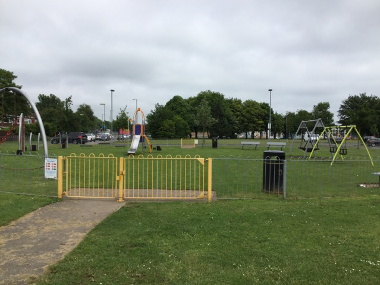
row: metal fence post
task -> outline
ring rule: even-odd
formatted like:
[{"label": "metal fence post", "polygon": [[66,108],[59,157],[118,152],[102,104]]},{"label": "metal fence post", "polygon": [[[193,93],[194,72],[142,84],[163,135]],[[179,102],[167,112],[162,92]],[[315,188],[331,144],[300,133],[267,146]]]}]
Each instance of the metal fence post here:
[{"label": "metal fence post", "polygon": [[124,158],[122,157],[120,157],[119,166],[119,174],[118,178],[119,182],[119,193],[118,202],[124,202],[123,187],[124,189],[124,177],[125,173],[124,166]]},{"label": "metal fence post", "polygon": [[58,158],[58,166],[57,164],[58,171],[57,175],[58,181],[58,198],[61,199],[62,199],[63,181],[63,158],[64,157],[60,156]]},{"label": "metal fence post", "polygon": [[212,200],[212,158],[208,158],[208,195],[207,193],[208,202],[211,202]]},{"label": "metal fence post", "polygon": [[283,171],[283,198],[286,199],[286,192],[287,176],[287,160],[284,160],[283,163],[284,164]]}]

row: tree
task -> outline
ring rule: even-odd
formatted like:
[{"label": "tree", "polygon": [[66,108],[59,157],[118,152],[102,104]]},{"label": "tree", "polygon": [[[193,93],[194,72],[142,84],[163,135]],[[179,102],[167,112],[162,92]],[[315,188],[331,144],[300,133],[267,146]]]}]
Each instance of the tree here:
[{"label": "tree", "polygon": [[163,121],[162,124],[158,130],[158,137],[163,138],[171,138],[169,139],[175,138],[175,124],[172,120],[168,119],[167,119]]},{"label": "tree", "polygon": [[58,97],[53,94],[48,95],[40,94],[38,97],[38,102],[36,102],[36,106],[39,112],[45,127],[46,127],[46,123],[50,123],[50,128],[54,129],[54,133],[58,131],[63,130],[59,127],[64,113],[64,104]]},{"label": "tree", "polygon": [[207,90],[208,91],[203,91],[198,94],[195,100],[192,101],[193,105],[194,109],[198,109],[203,99],[207,101],[211,109],[211,116],[219,123],[214,125],[210,126],[208,131],[210,132],[211,136],[228,137],[232,137],[235,135],[233,129],[234,122],[232,113],[228,103],[223,94]]},{"label": "tree", "polygon": [[239,134],[243,132],[245,132],[244,131],[243,123],[245,115],[244,111],[244,107],[243,103],[241,99],[233,98],[231,98],[226,100],[228,104],[232,114],[232,129],[234,133],[235,134]]},{"label": "tree", "polygon": [[243,103],[243,107],[242,126],[243,130],[246,134],[246,138],[248,138],[248,132],[250,131],[254,134],[255,131],[260,131],[262,130],[264,126],[264,122],[265,112],[261,107],[261,105],[257,102],[253,100],[247,100]]},{"label": "tree", "polygon": [[264,102],[263,103],[259,103],[260,106],[263,111],[260,115],[260,117],[263,123],[260,127],[259,132],[260,130],[260,140],[262,137],[262,132],[265,131],[268,139],[268,133],[269,115],[269,110],[270,112],[271,110],[271,115],[272,117],[273,111],[272,109],[270,110],[270,106],[268,103]]},{"label": "tree", "polygon": [[378,135],[379,133],[380,124],[379,120],[380,114],[380,101],[378,97],[372,95],[367,97],[366,93],[362,93],[358,95],[350,95],[347,99],[343,101],[338,112],[339,123],[345,125],[356,125],[359,132],[363,135],[371,135],[373,134]]},{"label": "tree", "polygon": [[147,116],[147,132],[149,132],[153,138],[168,138],[164,136],[161,136],[167,131],[163,132],[162,129],[165,120],[170,120],[174,117],[173,112],[164,106],[159,104],[155,104],[155,110],[151,111]]},{"label": "tree", "polygon": [[172,120],[176,121],[173,116],[177,116],[183,119],[191,129],[194,127],[194,112],[192,106],[185,100],[181,97],[181,96],[177,95],[170,100],[165,104],[165,108],[171,112],[173,117],[172,116]]},{"label": "tree", "polygon": [[[31,113],[31,109],[28,102],[26,98],[20,94],[9,91],[3,91],[1,94],[0,107],[1,121],[3,122],[9,120],[13,120],[22,113],[25,115],[29,115]],[[2,69],[0,69],[0,89],[7,87],[15,87],[21,89],[22,86],[17,85],[14,81],[17,77],[13,72]]]},{"label": "tree", "polygon": [[285,126],[286,138],[293,138],[299,126],[299,123],[297,124],[296,114],[293,112],[286,112],[285,121]]},{"label": "tree", "polygon": [[330,103],[328,102],[321,102],[316,105],[314,105],[312,112],[313,119],[316,119],[321,118],[325,126],[330,126],[334,124],[334,119],[333,121],[334,115],[329,111],[330,107]]},{"label": "tree", "polygon": [[216,119],[212,117],[211,113],[211,109],[206,99],[203,99],[200,104],[195,118],[195,124],[201,127],[202,129],[203,138],[202,143],[202,147],[204,146],[205,140],[205,131],[209,129],[212,125],[216,123],[217,121]]},{"label": "tree", "polygon": [[74,113],[72,109],[72,104],[73,106],[72,100],[72,96],[70,96],[64,100],[64,110],[62,119],[60,125],[63,129],[70,132],[75,131],[78,129],[77,124],[78,123],[77,118]]},{"label": "tree", "polygon": [[75,115],[80,124],[78,130],[81,131],[88,132],[91,130],[95,130],[96,128],[96,118],[92,109],[90,105],[84,104],[80,104],[75,113]]},{"label": "tree", "polygon": [[124,107],[126,108],[120,110],[119,114],[116,116],[116,120],[114,120],[113,125],[114,129],[117,130],[122,129],[126,129],[129,125],[130,127],[130,122],[129,124],[130,119],[127,114],[126,112],[127,106]]},{"label": "tree", "polygon": [[280,114],[276,112],[272,115],[272,132],[274,136],[274,140],[275,139],[277,138],[277,134],[282,134],[284,131],[285,130],[284,125],[285,120],[283,115]]},{"label": "tree", "polygon": [[185,120],[181,117],[178,115],[173,116],[175,134],[174,137],[177,138],[184,138],[191,137],[191,131],[189,125],[186,120]]}]

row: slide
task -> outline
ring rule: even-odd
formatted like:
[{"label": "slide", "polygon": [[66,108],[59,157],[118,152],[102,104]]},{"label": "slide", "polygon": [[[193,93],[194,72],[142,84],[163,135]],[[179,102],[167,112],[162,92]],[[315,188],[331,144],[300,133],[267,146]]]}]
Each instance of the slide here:
[{"label": "slide", "polygon": [[138,148],[138,147],[140,140],[140,135],[134,135],[132,141],[130,149],[129,148],[128,154],[135,154]]}]

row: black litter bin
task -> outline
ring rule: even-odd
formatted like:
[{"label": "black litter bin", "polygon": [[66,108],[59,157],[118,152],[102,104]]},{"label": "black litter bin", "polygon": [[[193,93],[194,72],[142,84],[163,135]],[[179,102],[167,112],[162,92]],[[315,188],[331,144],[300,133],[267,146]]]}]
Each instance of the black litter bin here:
[{"label": "black litter bin", "polygon": [[284,181],[284,168],[285,152],[279,151],[267,150],[269,151],[264,151],[263,170],[263,191],[267,193],[272,193],[279,194],[283,193]]},{"label": "black litter bin", "polygon": [[217,140],[219,138],[212,138],[212,148],[217,148],[218,145]]}]

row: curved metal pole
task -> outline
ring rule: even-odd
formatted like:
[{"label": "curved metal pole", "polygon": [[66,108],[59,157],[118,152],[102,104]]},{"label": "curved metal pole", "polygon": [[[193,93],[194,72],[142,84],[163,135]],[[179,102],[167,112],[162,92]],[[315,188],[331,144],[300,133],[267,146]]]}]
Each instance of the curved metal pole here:
[{"label": "curved metal pole", "polygon": [[0,93],[4,91],[13,91],[22,95],[27,99],[29,103],[32,107],[37,117],[37,118],[42,136],[43,143],[44,147],[44,153],[46,159],[48,156],[48,149],[46,135],[43,123],[39,113],[38,110],[35,105],[32,101],[30,97],[24,92],[22,90],[15,87],[5,87],[7,88],[0,89]]},{"label": "curved metal pole", "polygon": [[364,141],[356,127],[356,125],[353,126],[353,127],[364,146],[371,161],[372,166],[374,166],[372,158],[368,149]]}]

